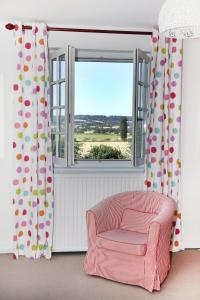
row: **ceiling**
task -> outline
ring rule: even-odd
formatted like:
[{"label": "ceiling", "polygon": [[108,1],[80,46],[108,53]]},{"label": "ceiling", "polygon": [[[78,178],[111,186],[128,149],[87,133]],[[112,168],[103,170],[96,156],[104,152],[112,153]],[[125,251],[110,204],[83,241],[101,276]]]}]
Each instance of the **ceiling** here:
[{"label": "ceiling", "polygon": [[116,27],[120,28],[125,27],[133,28],[137,27],[144,28],[151,28],[157,25],[158,14],[161,7],[165,0],[0,0],[0,21],[3,22],[18,20],[27,21],[44,21],[50,25],[57,24],[96,27]]}]

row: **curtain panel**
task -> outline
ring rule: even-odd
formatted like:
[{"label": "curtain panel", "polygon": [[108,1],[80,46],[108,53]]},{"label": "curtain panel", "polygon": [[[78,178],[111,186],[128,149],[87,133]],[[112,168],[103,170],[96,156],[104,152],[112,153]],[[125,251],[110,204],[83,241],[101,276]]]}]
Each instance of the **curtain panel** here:
[{"label": "curtain panel", "polygon": [[180,156],[181,120],[181,104],[182,60],[182,40],[171,39],[160,36],[157,33],[152,36],[152,60],[151,67],[150,104],[148,116],[148,122],[146,148],[146,178],[145,185],[147,190],[159,192],[173,198],[177,203],[177,210],[175,214],[171,245],[172,251],[178,251],[182,249],[181,215],[181,197],[180,184],[181,160]]},{"label": "curtain panel", "polygon": [[19,255],[23,255],[29,258],[38,258],[44,255],[48,260],[51,256],[52,244],[53,216],[53,187],[52,164],[51,141],[49,90],[48,43],[47,29],[45,24],[32,24],[32,30],[22,31],[22,24],[17,24],[14,32],[15,46],[17,61],[16,67],[17,71],[17,79],[13,86],[14,98],[14,128],[13,151],[13,165],[14,171],[13,186],[14,196],[13,194],[14,216],[15,220],[14,225],[14,255],[17,259]]}]

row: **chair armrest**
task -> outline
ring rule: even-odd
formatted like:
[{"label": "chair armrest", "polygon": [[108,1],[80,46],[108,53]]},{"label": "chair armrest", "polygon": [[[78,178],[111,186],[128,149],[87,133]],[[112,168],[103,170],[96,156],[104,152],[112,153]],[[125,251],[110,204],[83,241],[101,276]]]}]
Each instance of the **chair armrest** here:
[{"label": "chair armrest", "polygon": [[158,248],[160,250],[166,246],[168,250],[170,245],[170,240],[172,225],[174,213],[174,210],[168,211],[163,209],[150,224],[149,229],[148,236],[148,240],[147,251],[149,252],[154,250]]},{"label": "chair armrest", "polygon": [[109,197],[98,204],[89,210],[87,212],[87,219],[94,218],[93,225],[95,224],[96,234],[110,230],[116,229],[120,227],[121,221],[122,219],[123,207],[119,205],[120,204],[116,201],[112,201],[114,197]]}]

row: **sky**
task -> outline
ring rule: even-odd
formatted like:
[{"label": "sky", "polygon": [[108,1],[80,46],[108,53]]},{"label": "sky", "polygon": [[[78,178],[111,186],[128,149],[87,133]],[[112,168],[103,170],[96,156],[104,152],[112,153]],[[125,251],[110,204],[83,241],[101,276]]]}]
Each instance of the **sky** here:
[{"label": "sky", "polygon": [[99,62],[75,62],[75,115],[81,114],[98,115],[115,115],[132,116],[132,101],[133,79],[133,63],[121,63]]}]

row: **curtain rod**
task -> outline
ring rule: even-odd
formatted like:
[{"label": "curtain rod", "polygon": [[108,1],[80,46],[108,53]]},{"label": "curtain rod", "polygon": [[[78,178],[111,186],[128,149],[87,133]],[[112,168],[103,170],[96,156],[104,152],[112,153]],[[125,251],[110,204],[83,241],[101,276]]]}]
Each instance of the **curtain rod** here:
[{"label": "curtain rod", "polygon": [[[79,32],[92,33],[96,33],[113,34],[132,35],[143,35],[152,36],[153,32],[147,31],[135,31],[117,30],[111,30],[95,29],[77,28],[71,28],[53,27],[47,26],[47,30],[49,31],[53,31],[72,32]],[[15,29],[16,25],[11,23],[9,23],[5,25],[5,27],[6,29],[11,30]],[[22,29],[25,30],[31,30],[32,28],[32,26],[26,25],[22,25]]]}]

